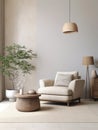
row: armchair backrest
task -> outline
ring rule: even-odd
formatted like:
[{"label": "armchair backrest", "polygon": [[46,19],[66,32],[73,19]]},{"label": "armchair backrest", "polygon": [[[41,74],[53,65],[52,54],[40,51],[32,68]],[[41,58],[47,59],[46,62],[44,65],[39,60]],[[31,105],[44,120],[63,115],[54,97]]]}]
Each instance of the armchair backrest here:
[{"label": "armchair backrest", "polygon": [[55,75],[55,79],[54,86],[68,86],[71,81],[76,79],[80,79],[79,73],[76,71],[73,71],[69,72],[57,72],[56,77]]},{"label": "armchair backrest", "polygon": [[59,74],[71,74],[72,76],[73,81],[75,79],[80,79],[82,77],[80,77],[78,72],[76,71],[72,71],[70,72],[57,72],[55,79],[57,78]]},{"label": "armchair backrest", "polygon": [[[75,79],[80,79],[79,73],[77,71],[73,71],[71,72],[57,72],[57,73],[54,80],[48,79],[43,79],[39,80],[40,87],[54,86],[68,86],[68,85],[70,82],[71,81]],[[59,80],[58,81],[58,76],[59,74],[63,75],[73,75],[70,77],[68,76],[67,79],[68,79],[66,83],[66,80],[65,79],[61,79],[64,77],[61,78],[61,76]],[[60,82],[60,80],[61,80],[61,81]]]}]

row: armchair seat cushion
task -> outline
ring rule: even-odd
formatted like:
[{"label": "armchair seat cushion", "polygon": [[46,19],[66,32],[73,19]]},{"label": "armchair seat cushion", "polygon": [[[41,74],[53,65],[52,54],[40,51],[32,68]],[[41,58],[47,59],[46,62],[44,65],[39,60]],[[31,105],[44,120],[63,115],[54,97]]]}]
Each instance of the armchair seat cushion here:
[{"label": "armchair seat cushion", "polygon": [[48,95],[46,94],[51,95],[56,95],[67,96],[71,96],[73,92],[72,91],[71,89],[68,89],[68,87],[66,87],[58,86],[60,87],[56,86],[50,86],[48,87],[39,88],[38,90],[38,93]]}]

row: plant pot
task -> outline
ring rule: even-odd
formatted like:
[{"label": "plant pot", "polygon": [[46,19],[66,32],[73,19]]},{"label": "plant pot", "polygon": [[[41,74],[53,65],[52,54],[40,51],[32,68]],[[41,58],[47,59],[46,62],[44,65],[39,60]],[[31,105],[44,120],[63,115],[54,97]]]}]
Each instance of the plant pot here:
[{"label": "plant pot", "polygon": [[8,89],[6,91],[6,98],[10,99],[8,100],[11,101],[13,102],[16,101],[15,94],[18,93],[18,90],[14,90]]}]

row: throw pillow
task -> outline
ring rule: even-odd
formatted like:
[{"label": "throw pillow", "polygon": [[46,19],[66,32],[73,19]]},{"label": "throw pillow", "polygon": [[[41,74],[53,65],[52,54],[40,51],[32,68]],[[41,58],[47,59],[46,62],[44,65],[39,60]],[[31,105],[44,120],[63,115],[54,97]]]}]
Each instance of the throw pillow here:
[{"label": "throw pillow", "polygon": [[56,77],[55,81],[54,86],[63,86],[67,87],[71,81],[73,76],[70,74],[57,74]]}]

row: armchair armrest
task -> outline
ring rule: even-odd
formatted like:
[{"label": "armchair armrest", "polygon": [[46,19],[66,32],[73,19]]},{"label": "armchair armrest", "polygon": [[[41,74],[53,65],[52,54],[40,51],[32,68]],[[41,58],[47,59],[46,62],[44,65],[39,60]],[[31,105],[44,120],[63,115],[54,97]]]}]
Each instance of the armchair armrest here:
[{"label": "armchair armrest", "polygon": [[76,79],[72,81],[71,81],[69,85],[68,89],[72,90],[73,94],[73,98],[77,98],[81,97],[81,96],[83,92],[85,80],[81,79]]},{"label": "armchair armrest", "polygon": [[54,86],[54,80],[48,79],[43,79],[39,80],[39,83],[40,87]]}]

